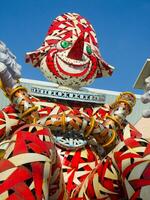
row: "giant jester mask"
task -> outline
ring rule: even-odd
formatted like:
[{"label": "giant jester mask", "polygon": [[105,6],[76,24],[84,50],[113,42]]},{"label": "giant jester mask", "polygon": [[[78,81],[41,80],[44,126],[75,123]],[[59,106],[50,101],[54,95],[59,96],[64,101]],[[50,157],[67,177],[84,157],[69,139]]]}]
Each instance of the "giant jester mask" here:
[{"label": "giant jester mask", "polygon": [[112,74],[113,68],[104,61],[101,56],[98,49],[98,45],[95,32],[92,26],[86,19],[75,13],[68,13],[57,17],[53,22],[49,29],[46,37],[41,47],[35,51],[27,53],[26,58],[26,62],[32,63],[33,67],[39,67],[40,69],[49,80],[56,83],[60,85],[76,88],[88,85],[90,83],[96,78],[104,76],[108,76]]}]

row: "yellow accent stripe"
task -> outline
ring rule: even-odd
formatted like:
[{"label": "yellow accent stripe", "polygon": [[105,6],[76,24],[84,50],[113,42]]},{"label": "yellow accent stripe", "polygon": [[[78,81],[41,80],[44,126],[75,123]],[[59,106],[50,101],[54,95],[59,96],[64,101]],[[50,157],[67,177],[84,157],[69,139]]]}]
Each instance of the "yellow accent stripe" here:
[{"label": "yellow accent stripe", "polygon": [[91,133],[93,129],[95,124],[95,120],[93,116],[90,121],[90,125],[89,130],[85,133],[85,137],[88,137]]}]

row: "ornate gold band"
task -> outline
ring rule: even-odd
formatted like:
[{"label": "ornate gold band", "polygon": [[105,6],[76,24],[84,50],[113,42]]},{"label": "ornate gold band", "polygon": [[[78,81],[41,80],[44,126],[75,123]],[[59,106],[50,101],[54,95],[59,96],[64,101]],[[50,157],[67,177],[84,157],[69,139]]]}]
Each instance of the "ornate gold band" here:
[{"label": "ornate gold band", "polygon": [[93,116],[90,121],[90,126],[88,130],[85,134],[85,137],[88,137],[92,132],[95,124],[95,120]]},{"label": "ornate gold band", "polygon": [[38,106],[34,106],[32,107],[27,110],[22,114],[21,118],[23,118],[28,115],[32,112],[37,110],[38,108]]},{"label": "ornate gold band", "polygon": [[121,96],[128,95],[129,95],[133,97],[134,102],[133,103],[133,107],[135,105],[136,101],[136,96],[131,92],[123,92],[117,97],[116,101],[118,101],[123,97]]},{"label": "ornate gold band", "polygon": [[9,95],[10,99],[12,99],[13,95],[19,90],[23,90],[27,91],[27,89],[26,88],[22,86],[19,86],[11,90],[10,94]]},{"label": "ornate gold band", "polygon": [[118,126],[120,128],[121,128],[121,124],[120,123],[114,116],[108,115],[107,114],[106,118],[110,119],[115,122]]},{"label": "ornate gold band", "polygon": [[63,111],[62,118],[62,131],[65,132],[66,126],[66,117],[64,112]]},{"label": "ornate gold band", "polygon": [[114,142],[116,138],[116,134],[115,130],[112,130],[112,135],[110,139],[109,141],[108,139],[108,142],[102,145],[104,148],[108,148],[111,147],[111,146]]},{"label": "ornate gold band", "polygon": [[127,100],[121,99],[117,101],[120,103],[126,103],[124,104],[128,105],[129,109],[129,115],[132,111],[132,106]]}]

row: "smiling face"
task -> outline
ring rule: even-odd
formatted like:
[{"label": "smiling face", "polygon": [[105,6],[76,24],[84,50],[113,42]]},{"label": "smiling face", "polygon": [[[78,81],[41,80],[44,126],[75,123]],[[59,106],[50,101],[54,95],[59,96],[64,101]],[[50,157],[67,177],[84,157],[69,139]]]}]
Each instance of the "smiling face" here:
[{"label": "smiling face", "polygon": [[72,87],[77,88],[90,84],[95,78],[107,75],[111,75],[113,69],[109,67],[108,64],[103,61],[100,55],[97,42],[96,35],[92,26],[86,19],[77,14],[73,13],[68,13],[63,15],[56,18],[53,22],[49,29],[46,37],[42,46],[38,50],[34,52],[28,53],[26,61],[32,63],[36,67],[37,65],[40,69],[49,80],[56,83],[60,85]]}]

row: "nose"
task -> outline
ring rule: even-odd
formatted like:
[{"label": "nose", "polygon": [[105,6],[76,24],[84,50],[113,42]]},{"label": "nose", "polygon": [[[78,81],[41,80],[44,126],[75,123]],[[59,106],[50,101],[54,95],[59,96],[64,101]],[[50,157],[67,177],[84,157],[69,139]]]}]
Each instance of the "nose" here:
[{"label": "nose", "polygon": [[83,51],[84,45],[84,34],[81,34],[75,42],[71,49],[70,50],[67,56],[69,58],[77,60],[82,60]]}]

